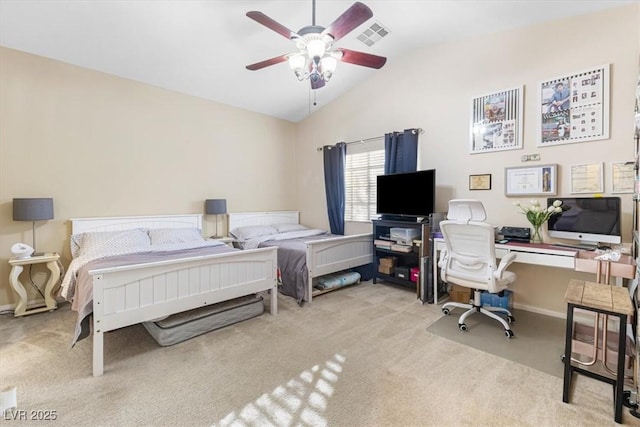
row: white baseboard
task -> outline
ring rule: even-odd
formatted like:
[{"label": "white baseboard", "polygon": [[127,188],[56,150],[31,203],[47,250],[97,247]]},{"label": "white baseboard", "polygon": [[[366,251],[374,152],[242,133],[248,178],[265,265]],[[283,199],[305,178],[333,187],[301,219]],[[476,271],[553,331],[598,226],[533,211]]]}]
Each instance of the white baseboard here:
[{"label": "white baseboard", "polygon": [[523,310],[531,312],[545,315],[558,318],[566,319],[566,313],[562,312],[558,312],[537,307],[523,304],[514,303],[514,308]]}]

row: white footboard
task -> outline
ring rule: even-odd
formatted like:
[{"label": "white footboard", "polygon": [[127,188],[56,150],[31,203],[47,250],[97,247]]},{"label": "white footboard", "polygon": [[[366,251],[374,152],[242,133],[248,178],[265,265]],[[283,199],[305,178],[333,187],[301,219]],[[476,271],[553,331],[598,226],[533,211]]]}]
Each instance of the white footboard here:
[{"label": "white footboard", "polygon": [[111,268],[97,269],[90,272],[93,278],[93,375],[98,376],[103,374],[103,334],[108,331],[170,315],[180,312],[264,291],[270,290],[270,311],[273,316],[277,313],[277,249],[273,247],[202,256]]},{"label": "white footboard", "polygon": [[312,302],[313,278],[359,266],[371,263],[373,262],[373,238],[371,233],[365,234],[350,235],[327,239],[311,241],[307,242],[307,257],[308,279],[308,286],[306,290],[305,301]]}]

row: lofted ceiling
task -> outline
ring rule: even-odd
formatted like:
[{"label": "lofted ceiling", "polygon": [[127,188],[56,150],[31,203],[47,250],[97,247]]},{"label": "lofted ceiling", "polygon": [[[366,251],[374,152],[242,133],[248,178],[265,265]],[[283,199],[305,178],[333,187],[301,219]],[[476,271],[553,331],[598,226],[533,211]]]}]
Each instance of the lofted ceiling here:
[{"label": "lofted ceiling", "polygon": [[[0,45],[163,88],[295,122],[300,121],[376,73],[393,66],[394,60],[422,46],[564,18],[638,2],[633,0],[413,0],[361,1],[372,9],[373,17],[337,42],[336,46],[387,57],[387,64],[380,70],[339,62],[333,77],[325,87],[311,92],[309,81],[298,81],[285,62],[256,71],[246,70],[246,65],[295,51],[295,43],[247,17],[245,12],[258,10],[294,32],[312,23],[312,0],[249,1],[193,0],[0,0]],[[355,2],[350,0],[316,0],[316,25],[328,26]],[[356,37],[376,22],[389,30],[389,34],[370,47]]]}]

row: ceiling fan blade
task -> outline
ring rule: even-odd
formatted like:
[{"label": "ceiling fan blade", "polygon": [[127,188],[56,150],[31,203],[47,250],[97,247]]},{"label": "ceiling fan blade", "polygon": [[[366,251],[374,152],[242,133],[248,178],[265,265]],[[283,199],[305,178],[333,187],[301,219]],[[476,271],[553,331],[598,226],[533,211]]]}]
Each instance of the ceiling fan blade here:
[{"label": "ceiling fan blade", "polygon": [[313,89],[313,90],[321,88],[325,86],[325,82],[323,79],[319,78],[315,80],[310,79],[311,85],[311,89]]},{"label": "ceiling fan blade", "polygon": [[291,39],[299,35],[288,28],[277,22],[263,13],[258,11],[250,11],[246,13],[246,16],[265,26],[270,29],[287,38],[287,39]]},{"label": "ceiling fan blade", "polygon": [[379,69],[386,64],[387,58],[385,57],[375,55],[343,48],[339,48],[335,50],[342,52],[342,56],[341,60],[344,62],[367,67]]},{"label": "ceiling fan blade", "polygon": [[332,35],[334,42],[340,39],[373,16],[373,14],[370,8],[362,3],[356,2],[331,24],[322,31],[322,35],[327,34]]},{"label": "ceiling fan blade", "polygon": [[282,55],[280,56],[279,56],[246,66],[247,69],[252,71],[257,70],[273,65],[280,63],[285,62],[288,60],[288,55]]}]

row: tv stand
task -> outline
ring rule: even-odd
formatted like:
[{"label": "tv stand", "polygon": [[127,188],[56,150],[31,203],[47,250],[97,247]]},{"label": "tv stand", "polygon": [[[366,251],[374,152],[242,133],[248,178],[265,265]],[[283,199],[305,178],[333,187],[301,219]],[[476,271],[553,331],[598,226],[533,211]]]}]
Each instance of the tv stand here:
[{"label": "tv stand", "polygon": [[[382,281],[416,291],[417,298],[423,303],[434,302],[432,278],[432,241],[428,218],[426,222],[418,222],[415,216],[411,222],[406,216],[400,220],[391,220],[385,219],[373,220],[374,271],[373,276],[373,284]],[[390,235],[391,228],[408,228],[420,230],[420,236],[415,240],[421,240],[419,245],[399,245],[395,248],[407,250],[394,250],[395,240],[391,240]],[[381,258],[386,260],[393,259],[394,266],[391,270],[381,267]],[[411,280],[411,269],[419,270],[417,281]]]}]

